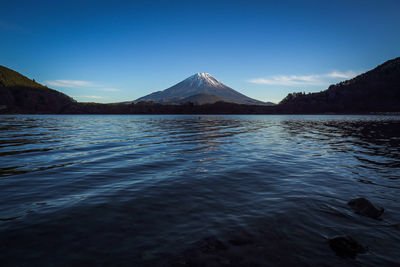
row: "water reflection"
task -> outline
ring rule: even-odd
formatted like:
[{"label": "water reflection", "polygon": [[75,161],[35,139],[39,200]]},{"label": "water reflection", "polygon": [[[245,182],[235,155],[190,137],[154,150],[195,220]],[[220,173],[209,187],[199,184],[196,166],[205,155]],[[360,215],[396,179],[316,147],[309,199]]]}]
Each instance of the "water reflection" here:
[{"label": "water reflection", "polygon": [[380,119],[374,118],[371,120],[366,119],[346,120],[288,120],[282,121],[282,128],[292,136],[300,140],[305,140],[309,139],[320,144],[324,144],[334,151],[345,153],[351,153],[354,157],[360,161],[362,167],[371,168],[375,167],[382,168],[400,168],[400,139],[398,134],[400,131],[400,121],[383,118]]},{"label": "water reflection", "polygon": [[215,116],[201,116],[197,117],[189,116],[190,117],[169,118],[171,119],[160,118],[154,119],[150,121],[148,126],[154,135],[159,134],[160,143],[168,143],[173,146],[177,146],[176,150],[172,149],[171,153],[200,152],[198,153],[216,150],[218,145],[235,142],[235,138],[244,133],[249,133],[258,130],[262,125],[252,124],[248,121],[234,118],[226,118]]}]

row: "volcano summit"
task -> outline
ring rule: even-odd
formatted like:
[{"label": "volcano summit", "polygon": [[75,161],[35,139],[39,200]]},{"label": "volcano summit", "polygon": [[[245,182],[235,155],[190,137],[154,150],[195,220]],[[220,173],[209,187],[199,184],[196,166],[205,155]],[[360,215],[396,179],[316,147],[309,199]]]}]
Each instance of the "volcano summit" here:
[{"label": "volcano summit", "polygon": [[156,103],[169,104],[176,104],[188,102],[191,102],[200,104],[213,103],[221,101],[243,104],[266,105],[272,105],[272,103],[267,103],[250,98],[236,91],[220,82],[208,73],[198,73],[191,76],[177,84],[169,88],[162,91],[155,92],[135,100],[134,102],[147,101],[151,101]]}]

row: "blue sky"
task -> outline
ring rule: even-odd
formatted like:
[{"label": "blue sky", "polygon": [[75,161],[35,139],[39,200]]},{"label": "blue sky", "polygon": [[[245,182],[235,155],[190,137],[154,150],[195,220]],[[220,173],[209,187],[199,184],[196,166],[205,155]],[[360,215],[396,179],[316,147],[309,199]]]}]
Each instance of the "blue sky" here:
[{"label": "blue sky", "polygon": [[329,85],[352,77],[392,58],[400,56],[400,1],[250,1],[29,1],[13,0],[1,4],[0,29],[0,64],[13,69],[50,87],[66,93],[79,101],[114,102],[133,100],[152,92],[165,89],[197,72],[208,72],[223,83],[248,96],[264,101],[278,102],[290,92],[301,91],[312,92],[326,89]]}]

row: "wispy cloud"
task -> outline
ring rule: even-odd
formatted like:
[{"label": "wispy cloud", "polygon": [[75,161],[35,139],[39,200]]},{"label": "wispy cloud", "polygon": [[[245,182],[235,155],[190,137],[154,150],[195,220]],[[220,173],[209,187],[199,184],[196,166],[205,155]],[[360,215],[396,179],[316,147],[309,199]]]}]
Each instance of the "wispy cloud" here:
[{"label": "wispy cloud", "polygon": [[298,75],[282,75],[272,76],[265,78],[257,78],[248,80],[248,82],[256,84],[274,85],[291,86],[316,85],[325,85],[330,83],[334,79],[349,79],[355,77],[358,73],[354,71],[341,72],[337,71],[333,71],[333,72],[325,74]]},{"label": "wispy cloud", "polygon": [[354,77],[358,75],[360,73],[354,72],[356,71],[352,71],[342,72],[334,71],[326,75],[326,77],[335,78],[340,78],[349,79]]},{"label": "wispy cloud", "polygon": [[74,96],[74,98],[89,99],[99,100],[103,99],[107,99],[107,97],[92,95],[80,95],[78,96]]},{"label": "wispy cloud", "polygon": [[73,80],[55,80],[51,81],[46,81],[45,84],[49,86],[64,87],[70,87],[68,88],[77,87],[82,87],[95,86],[95,84],[94,83],[89,81]]},{"label": "wispy cloud", "polygon": [[77,88],[87,87],[91,87],[91,89],[93,89],[106,92],[120,92],[121,90],[116,88],[108,87],[103,87],[104,85],[89,81],[75,80],[51,80],[49,81],[45,81],[44,84],[48,86],[55,87]]},{"label": "wispy cloud", "polygon": [[304,76],[292,75],[280,75],[278,76],[274,76],[267,78],[261,78],[253,79],[249,80],[249,82],[257,84],[278,85],[292,86],[301,85],[317,85],[322,83],[318,80],[316,75],[308,75]]}]

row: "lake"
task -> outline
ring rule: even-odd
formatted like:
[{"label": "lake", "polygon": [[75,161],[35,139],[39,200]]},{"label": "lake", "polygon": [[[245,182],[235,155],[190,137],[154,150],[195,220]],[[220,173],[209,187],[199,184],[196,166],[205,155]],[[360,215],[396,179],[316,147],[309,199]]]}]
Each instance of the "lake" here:
[{"label": "lake", "polygon": [[[400,116],[368,115],[280,115],[238,116],[146,115],[2,115],[0,121],[0,266],[57,266],[61,265],[142,266],[375,266],[400,264]],[[338,257],[329,247],[328,238],[349,235],[369,248],[367,253],[358,255],[355,259]],[[385,210],[381,220],[375,220],[355,213],[347,204],[351,198],[364,197]]]}]

